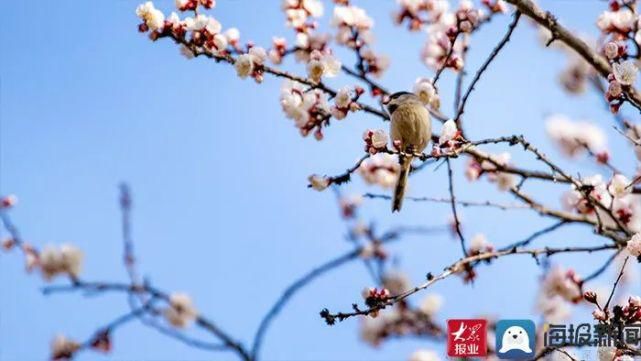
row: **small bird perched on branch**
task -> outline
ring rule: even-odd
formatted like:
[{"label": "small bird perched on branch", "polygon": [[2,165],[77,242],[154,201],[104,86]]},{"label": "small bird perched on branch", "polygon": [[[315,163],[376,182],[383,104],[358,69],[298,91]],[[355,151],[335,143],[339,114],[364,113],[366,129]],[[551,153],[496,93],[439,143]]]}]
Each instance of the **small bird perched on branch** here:
[{"label": "small bird perched on branch", "polygon": [[412,160],[413,154],[422,152],[426,147],[431,139],[431,120],[429,112],[419,98],[419,97],[412,93],[401,91],[390,95],[386,103],[387,109],[390,115],[391,119],[390,133],[393,144],[399,151],[400,174],[395,188],[392,206],[392,212],[400,211],[405,191]]}]

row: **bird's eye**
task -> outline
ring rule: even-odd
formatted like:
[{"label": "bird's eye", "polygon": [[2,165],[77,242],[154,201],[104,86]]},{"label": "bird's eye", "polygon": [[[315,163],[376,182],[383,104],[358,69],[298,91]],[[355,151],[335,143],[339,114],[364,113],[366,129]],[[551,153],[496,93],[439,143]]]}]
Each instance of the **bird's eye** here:
[{"label": "bird's eye", "polygon": [[390,114],[394,112],[398,107],[398,105],[396,104],[389,104],[388,106],[388,110]]}]

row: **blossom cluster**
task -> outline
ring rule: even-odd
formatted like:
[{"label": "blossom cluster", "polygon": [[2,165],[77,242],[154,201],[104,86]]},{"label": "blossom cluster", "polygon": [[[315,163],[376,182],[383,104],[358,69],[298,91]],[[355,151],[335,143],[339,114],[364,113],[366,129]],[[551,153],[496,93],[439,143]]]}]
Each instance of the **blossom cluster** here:
[{"label": "blossom cluster", "polygon": [[356,102],[364,92],[364,89],[358,86],[353,87],[345,86],[338,90],[337,94],[334,98],[334,104],[330,111],[333,117],[340,121],[345,118],[349,112],[353,112],[359,110],[361,106]]},{"label": "blossom cluster", "polygon": [[368,317],[362,320],[360,334],[363,341],[373,346],[378,346],[384,341],[389,338],[400,336],[414,335],[419,336],[437,336],[443,333],[435,319],[443,303],[443,298],[438,294],[431,293],[425,296],[418,307],[412,307],[409,303],[402,301],[396,304],[393,308],[374,317]]},{"label": "blossom cluster", "polygon": [[358,169],[359,173],[367,184],[378,185],[384,188],[390,188],[394,186],[400,172],[400,168],[397,157],[398,156],[386,153],[377,153],[362,162]]},{"label": "blossom cluster", "polygon": [[283,0],[281,7],[286,16],[286,25],[291,28],[295,29],[299,34],[305,34],[317,27],[317,25],[313,19],[318,18],[323,15],[324,10],[322,2],[318,0]]},{"label": "blossom cluster", "polygon": [[581,278],[571,269],[565,269],[558,265],[552,267],[543,278],[537,299],[537,308],[546,322],[558,323],[568,319],[571,312],[570,305],[578,303],[582,300]]},{"label": "blossom cluster", "polygon": [[[363,290],[362,295],[366,305],[369,307],[375,307],[386,302],[390,298],[391,294],[389,290],[385,288],[367,288]],[[379,312],[375,311],[374,313],[370,314],[373,317],[377,317]]]},{"label": "blossom cluster", "polygon": [[310,58],[307,67],[308,76],[310,80],[316,83],[320,82],[322,76],[333,77],[337,75],[341,67],[341,62],[328,51],[322,52],[318,50],[315,50],[310,53]]},{"label": "blossom cluster", "polygon": [[617,113],[621,105],[625,99],[625,94],[634,83],[638,73],[638,68],[634,61],[630,60],[625,60],[627,61],[615,62],[612,65],[613,72],[608,77],[609,84],[605,95],[607,100],[610,104],[610,107],[613,113]]},{"label": "blossom cluster", "polygon": [[[380,77],[389,65],[389,58],[383,55],[376,54],[371,48],[374,38],[371,30],[375,22],[367,14],[365,10],[359,7],[351,5],[347,1],[346,4],[335,6],[331,23],[337,30],[335,37],[336,43],[345,46],[354,50],[358,57],[357,69],[363,75],[370,74],[376,77]],[[379,93],[375,93],[375,95],[380,95],[380,89],[378,89]]]},{"label": "blossom cluster", "polygon": [[47,280],[51,280],[56,276],[62,274],[66,274],[73,278],[77,278],[81,270],[83,257],[83,253],[79,249],[72,245],[68,244],[64,244],[58,247],[52,246],[46,246],[39,255],[38,261],[43,277]]},{"label": "blossom cluster", "polygon": [[472,237],[470,241],[470,245],[468,253],[471,255],[476,255],[480,254],[494,251],[494,246],[489,242],[484,234],[477,234]]},{"label": "blossom cluster", "polygon": [[387,145],[389,141],[389,137],[385,131],[381,129],[367,129],[363,134],[363,139],[365,143],[365,151],[371,154],[375,154],[380,151],[387,149]]},{"label": "blossom cluster", "polygon": [[618,112],[619,108],[625,99],[625,94],[634,83],[636,79],[638,71],[636,61],[629,59],[628,48],[628,42],[633,43],[638,50],[641,43],[641,33],[640,28],[641,18],[631,8],[620,1],[609,1],[609,9],[603,12],[597,20],[597,26],[603,35],[604,43],[602,46],[602,52],[612,66],[612,72],[608,78],[608,86],[605,94],[606,100],[610,103],[610,107],[613,113]]},{"label": "blossom cluster", "polygon": [[12,238],[7,238],[2,241],[2,249],[9,251],[18,246],[21,249],[25,257],[25,265],[28,272],[39,269],[42,276],[46,281],[51,281],[57,276],[62,275],[66,275],[74,279],[78,277],[81,271],[84,256],[81,250],[70,244],[63,244],[58,246],[48,245],[39,252],[35,247],[28,243],[22,242],[18,242]]},{"label": "blossom cluster", "polygon": [[626,245],[626,249],[630,255],[637,258],[637,259],[641,259],[641,233],[636,233],[628,240]]},{"label": "blossom cluster", "polygon": [[206,9],[212,9],[216,4],[215,0],[176,0],[175,3],[178,10],[183,11],[196,11],[199,6],[203,6]]},{"label": "blossom cluster", "polygon": [[556,114],[548,117],[546,121],[546,130],[547,134],[555,143],[562,152],[569,157],[573,157],[585,152],[589,151],[595,154],[600,154],[607,159],[606,137],[603,131],[592,123],[585,121],[573,121],[564,115]]},{"label": "blossom cluster", "polygon": [[463,58],[462,54],[466,46],[468,39],[464,37],[459,40],[459,34],[471,33],[484,21],[490,16],[485,13],[488,9],[491,14],[504,12],[508,9],[502,0],[490,1],[492,0],[482,2],[486,9],[475,8],[473,3],[468,0],[461,1],[457,9],[450,9],[450,2],[446,0],[398,0],[399,8],[393,16],[397,24],[407,23],[410,30],[415,31],[423,29],[427,32],[427,41],[422,52],[421,58],[427,66],[436,70],[445,67],[460,70],[463,66]]},{"label": "blossom cluster", "polygon": [[326,94],[318,89],[306,89],[303,84],[293,81],[286,80],[282,85],[280,99],[282,109],[286,116],[294,121],[295,125],[300,131],[301,135],[306,136],[314,130],[314,137],[318,140],[323,139],[323,126],[328,126],[331,115],[331,111]]},{"label": "blossom cluster", "polygon": [[487,155],[487,158],[479,162],[475,159],[470,159],[468,162],[465,173],[466,178],[470,181],[477,181],[482,175],[486,174],[489,181],[496,184],[501,191],[506,191],[512,188],[515,183],[515,176],[506,172],[502,172],[501,169],[509,166],[511,158],[510,153],[505,152],[495,155]]},{"label": "blossom cluster", "polygon": [[[616,221],[634,232],[641,232],[641,210],[640,197],[632,193],[631,182],[628,178],[620,174],[615,174],[609,182],[606,182],[600,174],[593,175],[593,176],[582,178],[580,187],[573,185],[564,195],[562,199],[562,204],[566,210],[571,210],[584,215],[596,222],[600,222],[605,226],[616,226]],[[609,211],[611,211],[612,216],[608,215]]]}]

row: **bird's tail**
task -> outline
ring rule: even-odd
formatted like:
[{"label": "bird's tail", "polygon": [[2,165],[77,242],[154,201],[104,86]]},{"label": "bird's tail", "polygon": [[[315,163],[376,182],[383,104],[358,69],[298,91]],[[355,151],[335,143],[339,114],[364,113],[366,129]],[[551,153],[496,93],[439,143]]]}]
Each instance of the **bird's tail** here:
[{"label": "bird's tail", "polygon": [[400,171],[399,177],[394,191],[394,195],[392,207],[392,212],[400,211],[402,204],[406,187],[407,181],[409,174],[413,157],[410,155],[403,155],[399,155]]}]

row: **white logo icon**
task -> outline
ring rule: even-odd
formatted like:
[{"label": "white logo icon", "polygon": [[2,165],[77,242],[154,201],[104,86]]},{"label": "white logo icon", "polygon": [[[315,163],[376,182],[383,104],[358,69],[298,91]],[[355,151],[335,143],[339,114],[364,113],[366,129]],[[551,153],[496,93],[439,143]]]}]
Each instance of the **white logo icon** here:
[{"label": "white logo icon", "polygon": [[529,345],[529,337],[525,329],[519,326],[510,326],[504,333],[502,337],[501,349],[497,352],[504,353],[513,350],[520,350],[527,353],[533,353]]},{"label": "white logo icon", "polygon": [[461,337],[463,333],[467,328],[464,322],[461,322],[461,324],[459,330],[455,332],[451,333],[454,337],[455,335],[454,341],[462,341],[466,340],[462,337]]}]

